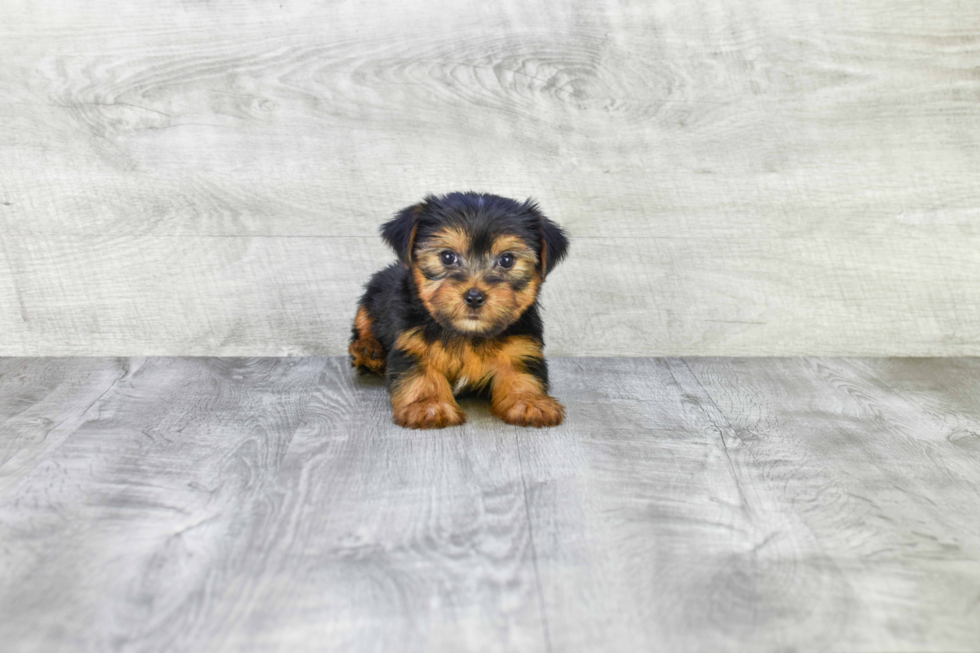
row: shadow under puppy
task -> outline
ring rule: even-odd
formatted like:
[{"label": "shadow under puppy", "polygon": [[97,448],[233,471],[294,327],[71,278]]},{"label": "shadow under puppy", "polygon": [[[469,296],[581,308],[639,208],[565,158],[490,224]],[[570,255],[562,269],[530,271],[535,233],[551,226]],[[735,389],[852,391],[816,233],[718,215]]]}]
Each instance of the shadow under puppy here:
[{"label": "shadow under puppy", "polygon": [[543,356],[543,329],[536,298],[546,276],[565,257],[569,241],[561,228],[543,215],[530,199],[522,203],[494,195],[468,192],[426,197],[421,203],[404,209],[380,228],[382,236],[401,260],[372,276],[357,309],[349,351],[353,367],[384,375],[391,395],[394,422],[409,428],[437,428],[464,423],[466,417],[453,396],[464,391],[490,391],[492,412],[507,423],[540,427],[561,424],[565,408],[548,394],[547,366]]}]

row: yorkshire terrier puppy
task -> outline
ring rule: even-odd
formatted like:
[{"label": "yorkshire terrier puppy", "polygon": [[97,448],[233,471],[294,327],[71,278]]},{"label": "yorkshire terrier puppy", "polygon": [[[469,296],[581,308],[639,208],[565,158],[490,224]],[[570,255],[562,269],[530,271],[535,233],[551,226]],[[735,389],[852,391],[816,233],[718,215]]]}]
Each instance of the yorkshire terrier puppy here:
[{"label": "yorkshire terrier puppy", "polygon": [[536,295],[549,272],[565,257],[569,243],[563,229],[544,216],[531,200],[520,202],[489,194],[468,192],[426,197],[421,203],[404,209],[380,228],[382,236],[400,260],[372,276],[358,305],[349,350],[353,367],[384,375],[391,395],[394,422],[408,428],[438,428],[465,423],[466,417],[454,397],[464,391],[490,392],[492,413],[507,423],[539,427],[559,425],[564,417],[564,407],[548,394],[548,375],[543,353],[543,330]]}]

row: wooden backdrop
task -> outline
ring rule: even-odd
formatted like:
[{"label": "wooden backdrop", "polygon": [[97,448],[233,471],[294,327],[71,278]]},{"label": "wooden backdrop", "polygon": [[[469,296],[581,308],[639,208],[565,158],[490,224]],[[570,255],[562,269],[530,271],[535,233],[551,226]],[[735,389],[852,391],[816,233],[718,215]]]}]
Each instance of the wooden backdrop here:
[{"label": "wooden backdrop", "polygon": [[721,0],[527,2],[523,0],[96,2],[4,0],[0,24],[0,354],[344,354],[356,297],[369,274],[393,258],[376,235],[378,224],[426,192],[472,189],[533,198],[574,237],[570,259],[548,282],[544,296],[550,353],[567,355],[980,354],[980,3],[957,0]]}]

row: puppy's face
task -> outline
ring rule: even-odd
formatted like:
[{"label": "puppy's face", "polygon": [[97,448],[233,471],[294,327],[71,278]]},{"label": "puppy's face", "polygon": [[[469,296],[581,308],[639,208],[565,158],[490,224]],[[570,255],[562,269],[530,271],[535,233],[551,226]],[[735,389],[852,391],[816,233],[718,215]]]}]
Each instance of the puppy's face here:
[{"label": "puppy's face", "polygon": [[433,318],[444,327],[463,334],[478,336],[492,336],[516,321],[535,300],[541,283],[537,253],[523,237],[510,233],[472,233],[460,226],[451,224],[436,228],[416,246],[412,267],[420,299]]},{"label": "puppy's face", "polygon": [[521,203],[496,196],[471,193],[454,193],[441,197],[429,197],[421,204],[404,210],[383,228],[382,233],[412,272],[420,300],[432,317],[444,328],[460,334],[478,337],[491,337],[501,332],[515,321],[534,303],[545,276],[565,254],[568,242],[561,229],[541,214],[531,201]]}]

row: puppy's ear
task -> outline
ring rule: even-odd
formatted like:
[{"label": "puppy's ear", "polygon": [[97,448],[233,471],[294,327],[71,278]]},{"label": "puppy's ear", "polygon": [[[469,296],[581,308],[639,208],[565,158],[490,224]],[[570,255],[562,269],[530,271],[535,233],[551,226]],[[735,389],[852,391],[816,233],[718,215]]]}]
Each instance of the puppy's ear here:
[{"label": "puppy's ear", "polygon": [[539,259],[541,264],[542,283],[557,264],[563,260],[567,253],[569,245],[568,237],[563,229],[544,215],[533,201],[529,199],[525,204],[537,220],[538,224],[540,239]]},{"label": "puppy's ear", "polygon": [[424,202],[403,209],[397,213],[393,219],[382,225],[380,229],[382,238],[395,252],[401,262],[407,267],[411,265],[413,246],[421,214],[424,208]]}]

